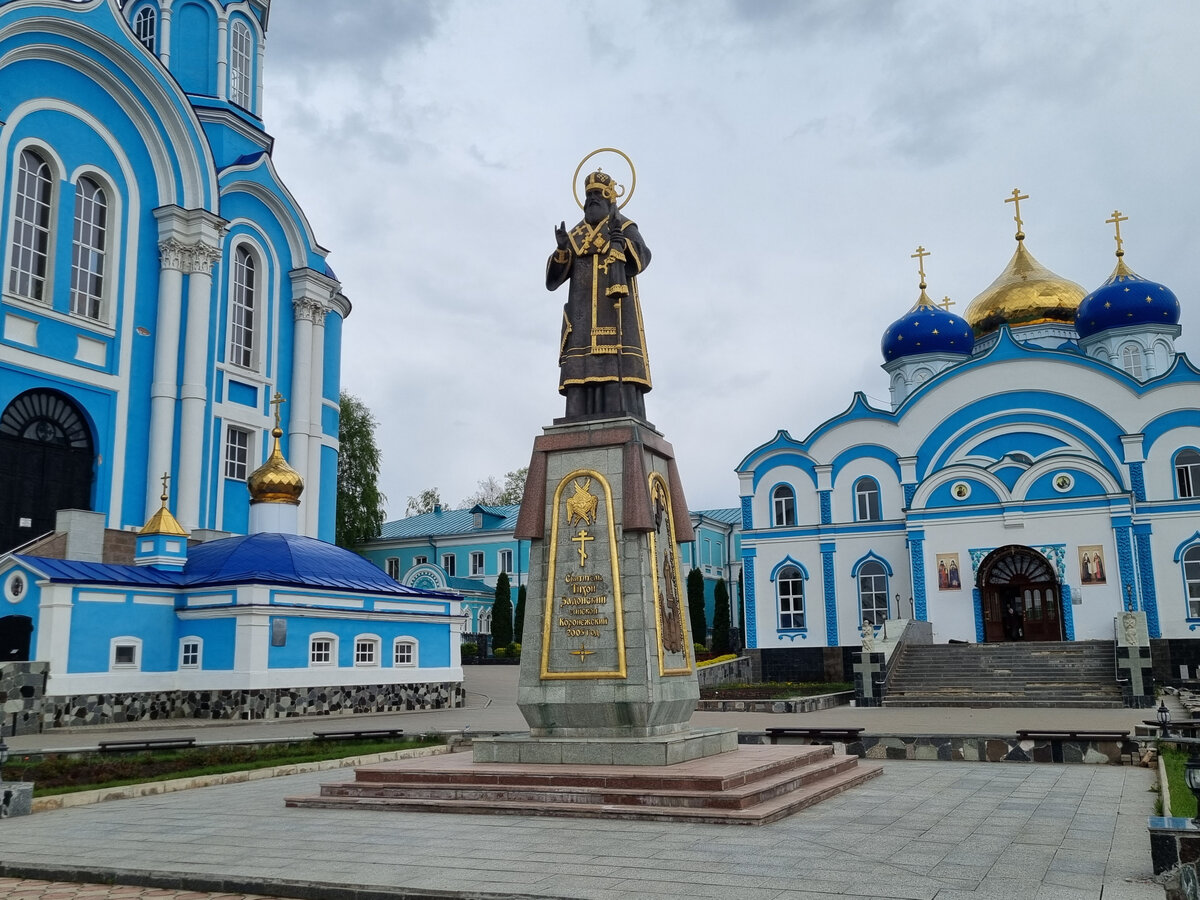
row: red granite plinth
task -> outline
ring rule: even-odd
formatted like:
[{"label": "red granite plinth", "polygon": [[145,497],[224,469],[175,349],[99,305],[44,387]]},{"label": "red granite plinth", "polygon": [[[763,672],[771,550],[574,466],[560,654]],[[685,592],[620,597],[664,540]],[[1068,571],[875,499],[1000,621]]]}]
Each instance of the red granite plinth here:
[{"label": "red granite plinth", "polygon": [[831,747],[812,745],[753,745],[722,754],[668,766],[574,766],[476,762],[468,752],[390,762],[357,768],[354,781],[323,785],[318,797],[285,798],[288,807],[613,818],[761,825],[776,821],[881,774],[879,765],[863,764],[855,757],[834,754]]}]

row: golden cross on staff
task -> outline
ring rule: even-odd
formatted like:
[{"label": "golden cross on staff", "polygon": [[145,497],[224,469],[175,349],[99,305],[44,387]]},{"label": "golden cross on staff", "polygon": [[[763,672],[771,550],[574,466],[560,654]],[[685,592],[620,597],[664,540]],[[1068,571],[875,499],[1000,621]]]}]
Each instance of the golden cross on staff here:
[{"label": "golden cross on staff", "polygon": [[587,650],[584,642],[581,641],[581,644],[579,650],[570,651],[570,655],[575,655],[579,657],[581,664],[586,663],[586,656],[594,654],[596,651]]},{"label": "golden cross on staff", "polygon": [[1019,188],[1014,188],[1011,197],[1006,198],[1004,202],[1013,202],[1015,214],[1014,218],[1017,225],[1017,232],[1015,236],[1018,241],[1022,241],[1025,236],[1022,231],[1023,223],[1019,213],[1019,201],[1029,199],[1028,195],[1021,195]]},{"label": "golden cross on staff", "polygon": [[170,478],[169,474],[165,471],[161,478],[163,489],[163,500],[167,499],[168,485]]},{"label": "golden cross on staff", "polygon": [[1122,216],[1119,210],[1114,210],[1112,218],[1106,220],[1106,223],[1115,225],[1115,240],[1117,245],[1116,256],[1119,258],[1123,256],[1123,242],[1120,232],[1120,223],[1128,220],[1128,216]]},{"label": "golden cross on staff", "polygon": [[280,426],[280,421],[281,405],[287,401],[279,391],[276,391],[273,397],[269,403],[269,405],[275,407],[274,412],[276,426]]},{"label": "golden cross on staff", "polygon": [[923,259],[932,254],[923,247],[919,245],[915,253],[910,255],[910,258],[917,258],[919,261],[920,283],[920,287],[923,291],[927,286],[925,282],[925,275],[923,267]]},{"label": "golden cross on staff", "polygon": [[950,307],[956,305],[955,302],[950,299],[947,294],[940,303],[936,304],[945,311],[949,311]]},{"label": "golden cross on staff", "polygon": [[585,562],[588,557],[586,550],[586,542],[596,540],[593,536],[589,535],[586,529],[581,529],[579,533],[570,540],[579,544],[578,550],[580,557],[580,567],[583,568]]}]

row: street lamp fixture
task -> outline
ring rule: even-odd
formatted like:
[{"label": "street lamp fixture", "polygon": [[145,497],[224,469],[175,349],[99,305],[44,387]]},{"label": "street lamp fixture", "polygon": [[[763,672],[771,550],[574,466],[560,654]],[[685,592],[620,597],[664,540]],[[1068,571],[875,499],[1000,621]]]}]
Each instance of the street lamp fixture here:
[{"label": "street lamp fixture", "polygon": [[1169,727],[1171,720],[1170,710],[1165,706],[1165,699],[1162,699],[1156,711],[1156,716],[1160,729],[1160,737],[1165,738],[1169,736]]},{"label": "street lamp fixture", "polygon": [[1185,764],[1185,783],[1197,798],[1198,808],[1198,816],[1192,819],[1195,825],[1200,826],[1200,755],[1194,747],[1193,752]]}]

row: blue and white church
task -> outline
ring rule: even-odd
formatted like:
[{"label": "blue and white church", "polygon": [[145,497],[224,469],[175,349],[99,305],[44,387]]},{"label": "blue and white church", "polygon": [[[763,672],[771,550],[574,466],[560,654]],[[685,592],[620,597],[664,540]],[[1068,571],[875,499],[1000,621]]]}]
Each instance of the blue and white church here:
[{"label": "blue and white church", "polygon": [[272,164],[272,138],[264,128],[263,76],[270,0],[7,0],[0,5],[0,238],[3,268],[0,301],[0,552],[54,530],[57,509],[95,510],[111,529],[139,528],[159,508],[156,480],[164,471],[171,475],[173,515],[187,531],[248,532],[250,511],[245,481],[270,450],[270,396],[286,393],[284,450],[308,485],[308,500],[299,512],[299,534],[334,539],[341,331],[350,306],[307,219]]},{"label": "blue and white church", "polygon": [[276,421],[268,461],[249,475],[250,534],[221,537],[190,534],[169,511],[165,476],[157,510],[137,533],[105,529],[101,513],[60,510],[56,532],[14,553],[0,554],[0,697],[6,698],[0,733],[30,733],[57,727],[168,719],[260,719],[456,707],[463,703],[460,649],[465,618],[458,594],[405,587],[360,555],[297,532],[304,481],[279,450],[284,431]]},{"label": "blue and white church", "polygon": [[1181,306],[1170,288],[1134,273],[1124,258],[1119,212],[1108,221],[1117,227],[1117,264],[1112,274],[1091,292],[1041,266],[1027,247],[1018,212],[1015,253],[998,277],[959,316],[927,295],[923,260],[917,301],[882,334],[882,365],[890,380],[891,408],[879,408],[857,392],[848,408],[797,440],[785,429],[749,452],[738,466],[743,530],[741,544],[746,599],[747,646],[779,659],[827,655],[862,644],[864,619],[875,628],[891,618],[929,622],[934,642],[1113,640],[1115,620],[1127,610],[1143,613],[1156,658],[1165,646],[1186,644],[1200,626],[1200,369],[1176,348]]}]

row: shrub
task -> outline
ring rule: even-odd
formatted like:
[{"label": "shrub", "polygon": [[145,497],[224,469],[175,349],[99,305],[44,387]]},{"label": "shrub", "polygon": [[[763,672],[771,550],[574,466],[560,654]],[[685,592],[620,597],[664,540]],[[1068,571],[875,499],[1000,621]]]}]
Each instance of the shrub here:
[{"label": "shrub", "polygon": [[471,642],[462,642],[460,649],[461,658],[475,658],[478,654],[478,644]]},{"label": "shrub", "polygon": [[494,648],[493,655],[496,659],[506,658],[508,654],[508,648],[503,646]]}]

